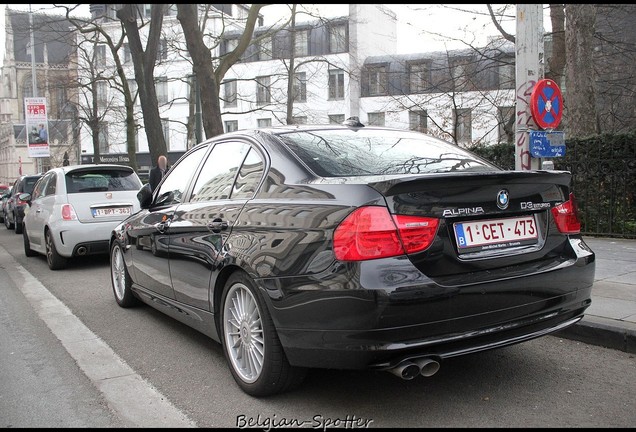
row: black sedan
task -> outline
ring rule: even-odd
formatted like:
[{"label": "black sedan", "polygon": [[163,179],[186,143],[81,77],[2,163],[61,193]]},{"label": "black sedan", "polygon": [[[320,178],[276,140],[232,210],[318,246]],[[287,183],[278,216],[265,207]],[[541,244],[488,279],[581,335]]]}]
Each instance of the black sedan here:
[{"label": "black sedan", "polygon": [[301,383],[308,368],[387,370],[405,379],[435,374],[444,359],[522,342],[558,331],[579,321],[590,304],[596,257],[582,239],[569,171],[506,171],[456,146],[417,132],[375,127],[334,125],[281,127],[233,132],[209,139],[186,152],[152,194],[146,184],[138,193],[142,210],[126,219],[114,230],[110,241],[112,286],[117,304],[128,308],[141,301],[221,342],[231,371],[238,385],[250,395],[263,396],[287,391]]}]

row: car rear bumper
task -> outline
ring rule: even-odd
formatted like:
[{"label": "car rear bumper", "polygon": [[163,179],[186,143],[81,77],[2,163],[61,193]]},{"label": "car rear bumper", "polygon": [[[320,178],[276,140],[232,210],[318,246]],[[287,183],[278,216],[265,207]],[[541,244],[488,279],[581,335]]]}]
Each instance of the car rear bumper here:
[{"label": "car rear bumper", "polygon": [[[361,289],[354,284],[348,287],[336,278],[326,280],[320,290],[310,290],[308,281],[303,285],[285,279],[288,295],[276,298],[274,286],[264,285],[279,337],[291,364],[298,366],[343,369],[388,368],[407,358],[424,356],[440,359],[511,345],[558,331],[578,322],[591,302],[591,293],[595,269],[594,252],[579,247],[572,239],[574,258],[526,276],[460,286],[442,286],[434,283],[403,262],[398,265],[378,260],[374,270],[360,265],[357,276],[362,286],[375,278],[377,289]],[[382,274],[377,268],[402,270]]]},{"label": "car rear bumper", "polygon": [[54,233],[55,243],[56,248],[59,254],[66,257],[70,257],[82,255],[101,254],[108,254],[108,248],[110,235],[114,227],[118,225],[121,221],[111,221],[107,222],[87,223],[71,223],[65,222],[51,228]]}]

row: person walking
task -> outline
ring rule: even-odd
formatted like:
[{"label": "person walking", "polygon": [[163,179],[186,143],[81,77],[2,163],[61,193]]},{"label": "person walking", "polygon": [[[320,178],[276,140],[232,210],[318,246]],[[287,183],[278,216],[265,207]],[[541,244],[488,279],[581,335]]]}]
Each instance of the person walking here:
[{"label": "person walking", "polygon": [[157,186],[165,174],[167,170],[167,159],[165,155],[160,155],[157,161],[157,165],[150,170],[149,177],[149,183],[152,191],[154,191]]}]

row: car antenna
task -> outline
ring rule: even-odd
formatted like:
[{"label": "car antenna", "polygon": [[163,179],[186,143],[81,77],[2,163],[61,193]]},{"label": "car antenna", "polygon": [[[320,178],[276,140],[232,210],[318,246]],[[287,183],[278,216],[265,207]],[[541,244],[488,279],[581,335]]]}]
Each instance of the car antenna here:
[{"label": "car antenna", "polygon": [[354,116],[347,118],[342,124],[346,126],[355,127],[364,127],[365,125],[360,122],[359,117],[355,116]]}]

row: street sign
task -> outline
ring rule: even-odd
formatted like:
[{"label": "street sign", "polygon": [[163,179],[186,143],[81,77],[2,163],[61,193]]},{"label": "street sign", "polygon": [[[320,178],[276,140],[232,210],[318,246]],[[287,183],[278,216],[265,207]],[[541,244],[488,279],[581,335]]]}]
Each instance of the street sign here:
[{"label": "street sign", "polygon": [[561,121],[563,109],[563,103],[561,90],[553,80],[547,79],[542,79],[537,82],[531,93],[530,107],[532,116],[536,124],[543,129],[553,129],[557,127]]},{"label": "street sign", "polygon": [[565,156],[566,149],[565,142],[564,132],[560,131],[529,131],[530,141],[530,150],[531,156],[536,158],[557,157]]},{"label": "street sign", "polygon": [[25,116],[25,122],[28,150],[29,157],[49,157],[50,155],[48,132],[48,128],[47,107],[46,98],[42,97],[32,97],[30,98],[24,98]]}]

